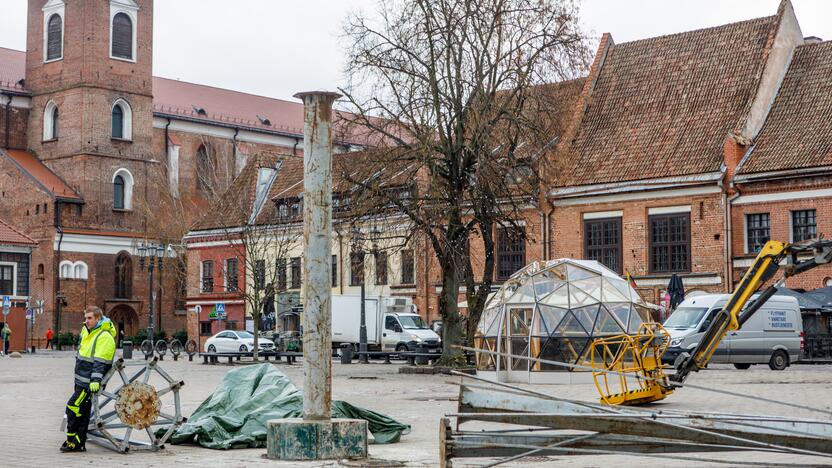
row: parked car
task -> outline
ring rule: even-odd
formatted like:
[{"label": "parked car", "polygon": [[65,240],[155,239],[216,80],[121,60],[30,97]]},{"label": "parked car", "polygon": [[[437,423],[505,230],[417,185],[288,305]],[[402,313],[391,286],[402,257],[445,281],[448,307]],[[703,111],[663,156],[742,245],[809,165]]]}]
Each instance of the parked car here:
[{"label": "parked car", "polygon": [[[799,359],[804,343],[801,315],[797,299],[789,296],[774,295],[737,331],[729,331],[714,353],[711,362],[718,363],[731,363],[738,369],[747,369],[753,364],[768,364],[772,370],[782,370]],[[707,294],[685,299],[663,324],[671,336],[670,346],[661,358],[663,362],[671,364],[683,353],[690,354],[702,337],[705,330],[716,313],[720,311],[731,295]]]},{"label": "parked car", "polygon": [[[205,352],[251,352],[254,348],[254,335],[247,331],[237,331],[228,330],[220,332],[205,341]],[[270,351],[274,350],[274,342],[265,338],[260,338],[259,343],[259,347],[261,351]]]}]

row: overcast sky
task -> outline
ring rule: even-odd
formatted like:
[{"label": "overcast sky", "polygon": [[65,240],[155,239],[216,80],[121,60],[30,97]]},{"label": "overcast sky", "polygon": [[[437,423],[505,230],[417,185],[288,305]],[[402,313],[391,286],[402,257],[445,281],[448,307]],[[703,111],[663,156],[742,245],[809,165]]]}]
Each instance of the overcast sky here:
[{"label": "overcast sky", "polygon": [[[181,0],[156,0],[154,24],[154,75],[286,99],[299,91],[318,89],[334,90],[342,82],[343,41],[340,37],[343,21],[348,12],[361,8],[371,13],[377,0]],[[617,43],[775,14],[780,0],[584,0],[580,3],[583,27],[594,37],[609,31]],[[792,0],[804,35],[832,39],[832,0]],[[0,0],[0,47],[25,50],[26,0]]]}]

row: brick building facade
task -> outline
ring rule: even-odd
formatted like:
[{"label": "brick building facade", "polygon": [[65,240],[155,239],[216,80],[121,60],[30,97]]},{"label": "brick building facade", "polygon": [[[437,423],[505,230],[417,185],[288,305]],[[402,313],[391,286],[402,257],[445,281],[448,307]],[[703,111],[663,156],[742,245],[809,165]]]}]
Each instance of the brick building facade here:
[{"label": "brick building facade", "polygon": [[[565,169],[547,176],[548,189],[539,202],[528,206],[519,220],[526,239],[519,243],[504,235],[498,247],[497,281],[532,260],[566,257],[599,259],[622,274],[631,273],[647,299],[654,302],[673,272],[681,275],[688,291],[727,291],[749,263],[748,237],[792,240],[796,223],[801,233],[824,234],[832,183],[830,166],[829,42],[806,43],[790,3],[784,0],[774,16],[621,44],[604,34],[587,78],[571,83],[577,90],[563,98],[567,108],[553,166]],[[222,262],[228,253],[207,238],[185,240],[201,245],[186,254],[182,238],[191,228],[210,238],[211,225],[194,223],[207,217],[254,156],[293,161],[301,159],[303,108],[300,104],[152,76],[153,0],[29,0],[27,51],[0,50],[0,216],[34,239],[31,280],[46,303],[46,319],[38,322],[38,335],[50,324],[58,331],[74,330],[86,305],[100,305],[130,335],[147,322],[148,275],[138,267],[136,245],[145,238],[174,244],[188,260],[184,274],[172,259],[165,270],[157,321],[170,333],[186,327],[186,312],[231,300],[226,291],[201,291],[200,263],[209,258]],[[389,277],[374,293],[412,298],[427,321],[438,319],[439,267],[430,250],[416,236],[407,247],[389,250]],[[353,294],[348,234],[341,231],[333,241],[340,293]],[[269,210],[301,192],[295,174],[269,192]],[[790,281],[789,285],[808,289],[825,285],[832,272],[821,269]],[[362,145],[341,134],[335,152],[346,152]],[[485,257],[479,242],[470,243],[475,266]],[[368,260],[368,275],[374,275],[374,260]],[[241,267],[240,282],[248,281]]]},{"label": "brick building facade", "polygon": [[[27,51],[0,50],[0,215],[39,243],[32,256],[32,284],[40,284],[37,295],[45,301],[45,316],[37,323],[39,336],[50,324],[57,331],[76,331],[84,309],[92,304],[101,307],[128,336],[147,326],[149,292],[147,271],[140,268],[136,246],[146,240],[164,243],[184,255],[181,239],[193,221],[205,214],[212,202],[224,192],[250,156],[257,154],[293,154],[302,143],[303,109],[301,104],[157,77],[152,74],[154,0],[28,0]],[[169,250],[158,292],[155,323],[170,335],[186,326],[186,309],[193,309],[184,286],[187,273]]]}]

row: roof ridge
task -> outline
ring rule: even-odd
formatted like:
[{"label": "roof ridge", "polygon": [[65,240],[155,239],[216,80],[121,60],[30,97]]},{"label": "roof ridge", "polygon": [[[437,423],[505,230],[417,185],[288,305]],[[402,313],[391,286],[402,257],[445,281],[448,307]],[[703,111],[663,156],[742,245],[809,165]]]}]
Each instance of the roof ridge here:
[{"label": "roof ridge", "polygon": [[620,47],[649,42],[672,37],[679,36],[724,28],[764,20],[771,20],[777,17],[779,15],[769,15],[769,16],[753,18],[720,25],[712,26],[685,31],[667,34],[614,44],[616,48]]}]

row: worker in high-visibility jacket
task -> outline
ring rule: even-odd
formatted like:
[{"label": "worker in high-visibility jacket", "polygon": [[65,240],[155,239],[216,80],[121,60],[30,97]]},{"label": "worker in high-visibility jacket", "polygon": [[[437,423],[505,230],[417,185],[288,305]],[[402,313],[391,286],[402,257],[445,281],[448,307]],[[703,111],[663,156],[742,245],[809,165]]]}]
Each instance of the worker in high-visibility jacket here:
[{"label": "worker in high-visibility jacket", "polygon": [[101,391],[101,381],[106,373],[110,370],[115,353],[115,328],[110,320],[104,316],[100,308],[91,306],[84,314],[84,324],[81,331],[81,340],[75,362],[74,391],[67,404],[67,439],[60,448],[62,452],[81,452],[86,450],[85,445],[90,418],[91,406],[91,394]]}]

